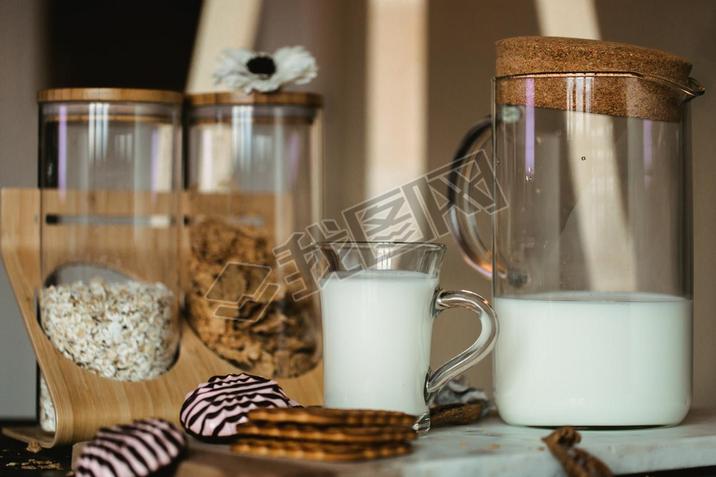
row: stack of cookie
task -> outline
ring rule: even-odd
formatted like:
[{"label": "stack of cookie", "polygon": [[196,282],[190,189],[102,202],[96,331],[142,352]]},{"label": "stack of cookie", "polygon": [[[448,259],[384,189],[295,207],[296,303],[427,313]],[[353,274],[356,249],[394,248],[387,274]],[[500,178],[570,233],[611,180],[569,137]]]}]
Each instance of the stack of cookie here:
[{"label": "stack of cookie", "polygon": [[292,458],[325,461],[356,461],[398,456],[410,453],[412,449],[412,442],[417,436],[412,427],[415,417],[400,412],[365,410],[344,410],[320,408],[274,408],[270,409],[256,409],[249,412],[248,421],[236,426],[237,438],[231,446],[232,450],[238,453],[269,457]]}]

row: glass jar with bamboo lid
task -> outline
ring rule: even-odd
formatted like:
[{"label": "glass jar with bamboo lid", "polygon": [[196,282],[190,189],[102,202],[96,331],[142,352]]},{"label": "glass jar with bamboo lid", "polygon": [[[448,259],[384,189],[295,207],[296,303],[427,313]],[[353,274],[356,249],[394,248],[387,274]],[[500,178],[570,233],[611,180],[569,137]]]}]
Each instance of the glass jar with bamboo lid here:
[{"label": "glass jar with bamboo lid", "polygon": [[277,258],[296,235],[320,220],[322,200],[321,169],[321,98],[316,94],[279,92],[266,94],[214,93],[189,95],[187,187],[189,200],[185,257],[186,277],[186,312],[189,322],[203,341],[220,356],[244,370],[269,377],[287,378],[301,376],[314,368],[321,357],[320,319],[316,297],[306,293],[296,265]]},{"label": "glass jar with bamboo lid", "polygon": [[[156,378],[171,367],[177,355],[180,333],[178,318],[178,220],[181,178],[180,146],[182,94],[167,91],[107,88],[72,88],[41,91],[38,96],[40,120],[39,157],[39,183],[41,190],[41,270],[43,284],[38,293],[39,317],[45,333],[62,354],[83,368],[110,379],[134,381]],[[54,431],[54,411],[47,384],[41,379],[40,420],[43,430]]]}]

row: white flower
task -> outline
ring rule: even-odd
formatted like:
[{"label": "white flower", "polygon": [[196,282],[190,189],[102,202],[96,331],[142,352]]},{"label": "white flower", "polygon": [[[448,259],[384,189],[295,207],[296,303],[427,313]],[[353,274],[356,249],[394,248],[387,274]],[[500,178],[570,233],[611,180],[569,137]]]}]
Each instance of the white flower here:
[{"label": "white flower", "polygon": [[317,76],[317,67],[315,59],[307,50],[301,46],[279,48],[273,55],[262,52],[255,52],[244,48],[238,49],[225,49],[219,59],[219,65],[214,74],[215,84],[222,84],[231,89],[242,90],[247,94],[255,90],[261,92],[275,92],[288,83],[305,84]]}]

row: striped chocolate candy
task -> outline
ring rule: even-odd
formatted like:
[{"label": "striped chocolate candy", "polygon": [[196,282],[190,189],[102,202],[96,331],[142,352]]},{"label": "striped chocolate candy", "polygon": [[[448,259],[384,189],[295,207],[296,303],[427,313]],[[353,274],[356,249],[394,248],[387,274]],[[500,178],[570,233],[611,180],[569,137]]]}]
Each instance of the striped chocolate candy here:
[{"label": "striped chocolate candy", "polygon": [[186,439],[183,433],[170,423],[160,419],[146,419],[135,421],[131,424],[100,429],[93,440],[84,447],[76,463],[75,472],[76,477],[141,477],[150,475],[172,464],[186,447]]},{"label": "striped chocolate candy", "polygon": [[275,381],[243,373],[238,375],[214,376],[187,395],[180,412],[180,421],[188,433],[204,440],[222,439],[236,435],[236,425],[246,421],[248,412],[253,409],[262,408],[282,408],[299,406],[299,404],[289,398]]}]

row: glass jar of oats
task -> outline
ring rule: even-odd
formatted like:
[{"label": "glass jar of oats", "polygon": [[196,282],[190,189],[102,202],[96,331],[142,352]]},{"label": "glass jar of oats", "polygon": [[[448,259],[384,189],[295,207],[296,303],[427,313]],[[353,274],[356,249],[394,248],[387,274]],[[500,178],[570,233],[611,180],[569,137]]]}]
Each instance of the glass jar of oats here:
[{"label": "glass jar of oats", "polygon": [[[177,354],[180,334],[178,319],[178,226],[180,175],[181,94],[167,91],[102,88],[47,89],[39,93],[40,121],[39,177],[41,192],[41,268],[43,284],[37,295],[41,325],[50,340],[63,355],[85,369],[110,379],[135,381],[155,378],[170,368]],[[55,415],[49,387],[41,376],[40,389],[40,420],[43,430],[55,431]]]},{"label": "glass jar of oats", "polygon": [[306,280],[311,272],[301,250],[311,238],[307,230],[318,230],[322,204],[321,163],[321,97],[315,94],[291,92],[241,94],[228,92],[189,95],[187,184],[189,205],[185,241],[185,302],[188,321],[205,344],[221,357],[244,370],[268,377],[288,378],[302,375],[314,368],[321,357],[320,315],[317,300]]}]

